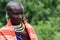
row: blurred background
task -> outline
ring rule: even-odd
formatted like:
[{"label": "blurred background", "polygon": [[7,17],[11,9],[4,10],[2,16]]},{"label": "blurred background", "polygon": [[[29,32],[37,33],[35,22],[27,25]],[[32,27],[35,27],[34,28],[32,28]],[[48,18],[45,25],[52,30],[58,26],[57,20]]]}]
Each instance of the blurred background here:
[{"label": "blurred background", "polygon": [[[24,9],[25,19],[33,26],[35,30],[39,40],[60,40],[60,0],[15,0],[22,3],[24,7]],[[12,0],[0,0],[0,28],[6,24],[6,20],[5,16],[6,12],[6,4],[10,1]]]}]

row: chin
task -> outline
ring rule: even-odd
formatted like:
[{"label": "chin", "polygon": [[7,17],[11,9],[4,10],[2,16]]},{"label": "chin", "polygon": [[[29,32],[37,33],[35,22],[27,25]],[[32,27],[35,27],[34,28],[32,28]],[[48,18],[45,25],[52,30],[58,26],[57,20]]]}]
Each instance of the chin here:
[{"label": "chin", "polygon": [[17,22],[11,24],[15,25],[19,25],[20,23],[21,22],[17,23],[19,22],[15,23]]},{"label": "chin", "polygon": [[12,24],[14,25],[18,25],[22,22],[20,21],[13,21]]}]

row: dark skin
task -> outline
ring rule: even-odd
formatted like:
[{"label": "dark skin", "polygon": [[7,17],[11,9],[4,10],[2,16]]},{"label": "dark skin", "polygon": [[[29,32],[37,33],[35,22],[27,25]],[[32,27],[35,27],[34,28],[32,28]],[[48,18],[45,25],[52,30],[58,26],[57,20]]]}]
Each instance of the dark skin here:
[{"label": "dark skin", "polygon": [[11,21],[13,25],[20,25],[18,24],[22,23],[23,17],[24,17],[23,12],[23,10],[21,6],[17,4],[13,4],[15,5],[8,5],[7,8],[8,14]]},{"label": "dark skin", "polygon": [[[19,5],[18,3],[15,3],[15,2],[8,5],[7,5],[7,13],[12,23],[12,25],[18,25],[21,24],[23,20],[23,17],[24,17],[24,12],[23,9],[21,5]],[[29,36],[25,28],[23,32],[14,32],[20,36],[20,35],[24,35],[22,37],[25,40],[26,39],[26,40],[30,40]],[[25,38],[25,37],[27,37]],[[28,38],[28,39],[27,39]]]}]

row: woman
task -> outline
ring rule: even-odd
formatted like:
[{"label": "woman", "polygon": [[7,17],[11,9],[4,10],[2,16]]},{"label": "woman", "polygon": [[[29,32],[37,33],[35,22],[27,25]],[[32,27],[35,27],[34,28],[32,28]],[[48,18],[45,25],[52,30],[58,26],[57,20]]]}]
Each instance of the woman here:
[{"label": "woman", "polygon": [[15,39],[20,40],[38,40],[34,30],[32,26],[25,20],[24,19],[24,9],[22,4],[14,1],[10,1],[7,5],[6,7],[7,9],[6,13],[7,21],[8,22],[4,27],[0,29],[0,37],[1,39],[0,40],[4,40],[2,39],[7,40],[17,40]]}]

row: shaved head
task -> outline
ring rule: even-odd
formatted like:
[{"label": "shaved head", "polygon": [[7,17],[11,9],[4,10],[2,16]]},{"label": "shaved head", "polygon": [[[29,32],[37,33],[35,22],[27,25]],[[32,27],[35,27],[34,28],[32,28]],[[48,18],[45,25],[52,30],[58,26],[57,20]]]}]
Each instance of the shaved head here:
[{"label": "shaved head", "polygon": [[16,9],[20,10],[24,10],[24,8],[22,4],[14,1],[10,1],[7,5],[6,8],[7,6],[7,10],[18,10]]}]

